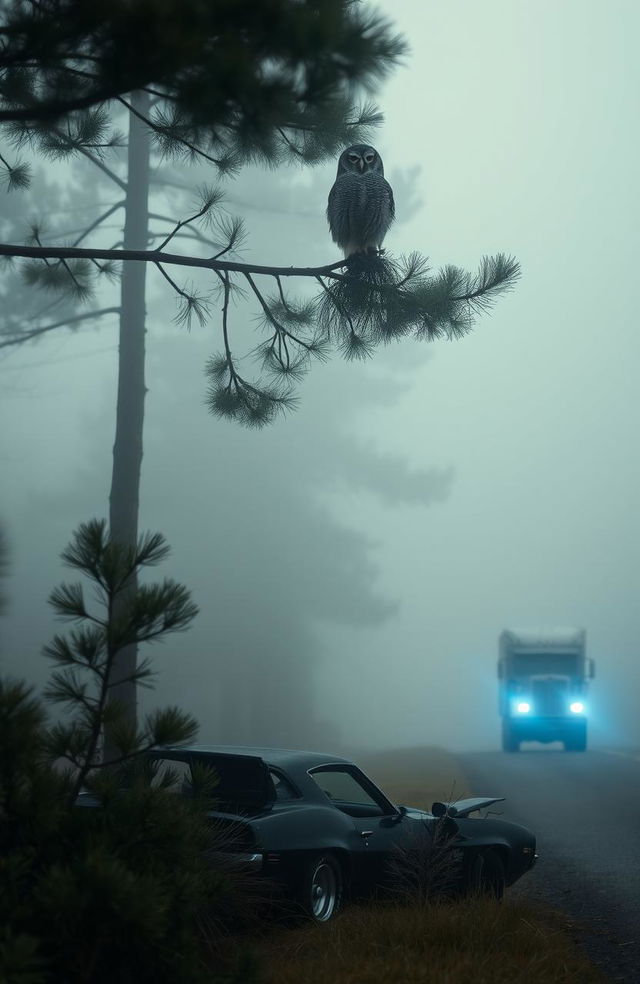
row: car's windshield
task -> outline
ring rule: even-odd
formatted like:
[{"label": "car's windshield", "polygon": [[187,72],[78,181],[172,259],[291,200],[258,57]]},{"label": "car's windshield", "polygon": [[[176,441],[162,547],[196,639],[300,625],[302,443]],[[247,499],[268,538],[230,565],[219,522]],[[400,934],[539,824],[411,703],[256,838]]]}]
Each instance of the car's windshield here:
[{"label": "car's windshield", "polygon": [[572,654],[546,652],[542,653],[518,653],[512,657],[510,665],[510,676],[514,677],[553,674],[572,676],[579,672],[581,660],[579,656]]}]

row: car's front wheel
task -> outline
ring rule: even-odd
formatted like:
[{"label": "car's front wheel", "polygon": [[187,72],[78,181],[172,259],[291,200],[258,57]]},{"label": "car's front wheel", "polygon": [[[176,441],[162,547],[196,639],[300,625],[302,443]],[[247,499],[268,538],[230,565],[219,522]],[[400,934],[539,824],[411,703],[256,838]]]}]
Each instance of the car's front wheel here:
[{"label": "car's front wheel", "polygon": [[342,906],[344,891],[344,881],[341,866],[337,859],[331,854],[321,854],[311,859],[307,865],[299,900],[306,914],[315,922],[326,922],[335,916]]},{"label": "car's front wheel", "polygon": [[494,898],[498,900],[502,899],[504,894],[506,881],[504,864],[498,852],[494,850],[486,850],[475,855],[469,866],[468,889],[469,893]]}]

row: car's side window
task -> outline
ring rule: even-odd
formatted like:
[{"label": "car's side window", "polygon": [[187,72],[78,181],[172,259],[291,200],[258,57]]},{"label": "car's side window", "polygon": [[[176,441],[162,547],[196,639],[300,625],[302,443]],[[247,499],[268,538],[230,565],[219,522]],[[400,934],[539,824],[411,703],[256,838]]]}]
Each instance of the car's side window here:
[{"label": "car's side window", "polygon": [[288,780],[281,774],[273,770],[270,770],[270,776],[274,787],[277,800],[287,800],[299,797],[294,788]]},{"label": "car's side window", "polygon": [[337,808],[354,817],[379,816],[384,815],[385,811],[382,803],[376,800],[356,775],[347,768],[323,768],[310,772],[311,777]]},{"label": "car's side window", "polygon": [[184,793],[191,785],[191,767],[189,761],[170,759],[153,758],[151,785],[155,788],[162,787],[173,793]]}]

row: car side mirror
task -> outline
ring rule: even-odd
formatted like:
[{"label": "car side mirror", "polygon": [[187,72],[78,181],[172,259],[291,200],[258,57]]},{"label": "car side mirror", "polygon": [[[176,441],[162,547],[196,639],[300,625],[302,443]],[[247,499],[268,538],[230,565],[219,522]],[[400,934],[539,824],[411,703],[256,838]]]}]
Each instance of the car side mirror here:
[{"label": "car side mirror", "polygon": [[451,817],[455,817],[457,814],[457,810],[455,806],[436,801],[432,804],[431,811],[434,816],[439,819],[446,816]]},{"label": "car side mirror", "polygon": [[397,823],[401,822],[403,818],[407,815],[408,811],[407,807],[403,805],[399,805],[397,808],[397,812],[393,816],[393,822]]}]

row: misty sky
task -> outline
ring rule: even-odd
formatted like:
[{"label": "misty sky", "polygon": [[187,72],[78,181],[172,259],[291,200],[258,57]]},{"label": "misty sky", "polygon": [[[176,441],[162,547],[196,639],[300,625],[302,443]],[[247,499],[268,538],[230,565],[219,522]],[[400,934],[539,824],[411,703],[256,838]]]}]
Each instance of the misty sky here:
[{"label": "misty sky", "polygon": [[[202,611],[192,630],[157,649],[158,688],[144,703],[176,701],[199,717],[202,740],[274,742],[348,748],[371,744],[440,744],[454,748],[495,747],[498,741],[496,661],[498,633],[506,626],[583,625],[598,670],[591,698],[594,732],[602,743],[638,743],[639,647],[640,465],[635,437],[639,339],[634,291],[640,222],[636,185],[639,6],[631,0],[451,0],[446,4],[401,0],[382,5],[411,43],[411,56],[377,94],[386,121],[375,140],[396,195],[399,221],[386,238],[390,253],[422,251],[436,267],[451,262],[472,270],[484,253],[511,252],[522,263],[522,280],[462,341],[429,345],[405,341],[379,352],[369,364],[319,364],[302,385],[299,411],[258,434],[207,416],[203,362],[219,346],[216,322],[188,333],[171,322],[173,300],[158,281],[151,279],[141,527],[163,530],[174,551],[164,570],[190,587]],[[2,661],[9,671],[42,683],[48,670],[38,652],[57,627],[46,610],[46,595],[65,574],[56,557],[79,521],[106,514],[113,438],[117,325],[107,322],[72,334],[66,332],[0,358],[0,509],[12,546],[11,609],[1,628]],[[249,235],[244,257],[256,262],[327,263],[336,257],[323,216],[335,164],[308,173],[247,171],[228,186],[228,208],[246,218]],[[250,349],[254,321],[240,309],[239,348]],[[79,166],[64,178],[89,195]]]}]

